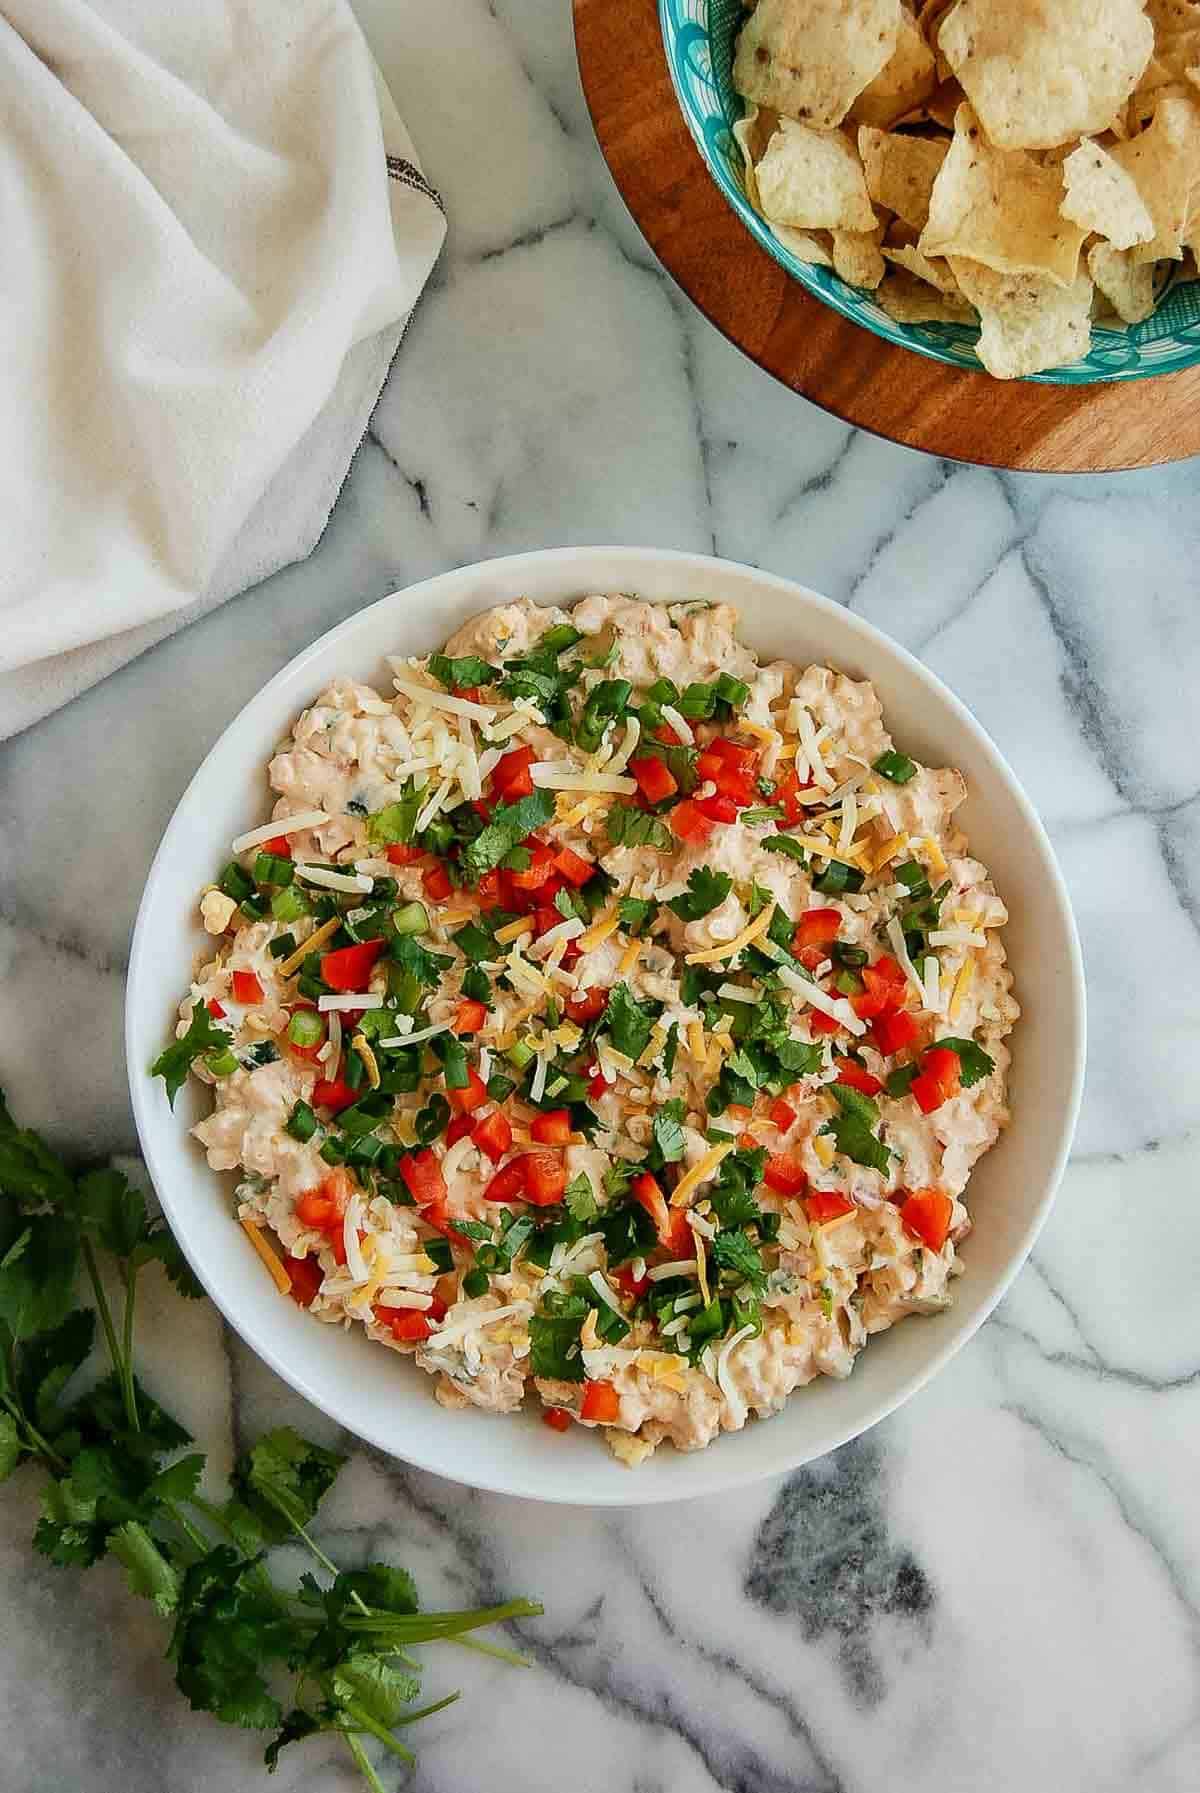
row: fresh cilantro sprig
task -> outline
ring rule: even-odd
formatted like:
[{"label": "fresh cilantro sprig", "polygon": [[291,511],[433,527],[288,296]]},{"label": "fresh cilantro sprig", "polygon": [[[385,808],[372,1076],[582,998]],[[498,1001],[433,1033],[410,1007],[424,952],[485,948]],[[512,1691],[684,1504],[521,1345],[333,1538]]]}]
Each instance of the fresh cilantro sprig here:
[{"label": "fresh cilantro sprig", "polygon": [[[414,1758],[393,1732],[447,1705],[455,1696],[418,1708],[419,1674],[411,1646],[440,1639],[461,1639],[483,1626],[541,1613],[541,1606],[520,1599],[477,1611],[422,1613],[408,1573],[381,1563],[340,1571],[310,1535],[311,1523],[345,1459],[283,1427],[269,1433],[235,1462],[228,1499],[216,1503],[198,1492],[205,1462],[188,1433],[154,1401],[133,1372],[138,1277],[147,1264],[159,1263],[182,1296],[203,1293],[163,1221],[149,1212],[144,1196],[113,1168],[74,1173],[35,1133],[16,1127],[0,1093],[0,1481],[24,1465],[45,1475],[34,1549],[59,1566],[87,1567],[110,1555],[123,1567],[129,1586],[174,1623],[169,1648],[178,1686],[193,1707],[227,1722],[272,1733],[264,1758],[273,1769],[284,1746],[321,1732],[340,1734],[372,1793],[384,1793],[363,1746],[371,1738],[406,1763]],[[302,1577],[298,1590],[275,1583],[264,1556],[269,1547],[298,1539],[329,1580]],[[77,1393],[98,1324],[113,1369]],[[76,1304],[81,1278],[90,1285],[92,1307]],[[478,1645],[513,1663],[522,1659],[494,1646]],[[101,1276],[101,1253],[116,1275]]]},{"label": "fresh cilantro sprig", "polygon": [[205,1003],[197,997],[193,1006],[187,1031],[160,1054],[152,1067],[152,1075],[163,1077],[170,1106],[186,1080],[196,1058],[221,1053],[229,1049],[232,1037],[229,1031],[216,1025]]},{"label": "fresh cilantro sprig", "polygon": [[834,1082],[825,1089],[838,1103],[838,1112],[822,1131],[833,1135],[836,1150],[862,1166],[887,1174],[892,1154],[872,1130],[879,1119],[878,1106],[873,1099],[845,1084]]},{"label": "fresh cilantro sprig", "polygon": [[668,905],[678,918],[687,923],[701,920],[722,904],[728,896],[732,886],[732,880],[727,873],[712,870],[709,866],[699,866],[689,874],[687,891],[670,900]]}]

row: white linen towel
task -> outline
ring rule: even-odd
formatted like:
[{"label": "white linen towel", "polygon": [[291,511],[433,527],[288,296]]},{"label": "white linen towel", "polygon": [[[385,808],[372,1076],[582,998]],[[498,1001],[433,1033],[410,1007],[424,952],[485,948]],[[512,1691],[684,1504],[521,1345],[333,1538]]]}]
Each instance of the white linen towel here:
[{"label": "white linen towel", "polygon": [[0,0],[0,738],[28,725],[173,630],[310,550],[324,527],[405,325],[443,242],[446,220],[345,0]]}]

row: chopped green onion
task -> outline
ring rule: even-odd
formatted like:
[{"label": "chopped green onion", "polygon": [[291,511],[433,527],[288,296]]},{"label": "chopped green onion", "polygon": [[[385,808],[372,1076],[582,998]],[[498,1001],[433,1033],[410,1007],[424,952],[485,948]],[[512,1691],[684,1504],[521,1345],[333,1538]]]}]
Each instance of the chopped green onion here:
[{"label": "chopped green onion", "polygon": [[318,1123],[312,1108],[302,1100],[298,1100],[293,1108],[284,1128],[290,1136],[303,1143],[311,1139],[316,1132]]},{"label": "chopped green onion", "polygon": [[327,1163],[333,1166],[342,1164],[345,1159],[345,1147],[340,1139],[331,1134],[327,1136],[320,1149],[320,1156]]},{"label": "chopped green onion", "polygon": [[830,861],[825,870],[815,876],[812,881],[813,889],[823,894],[837,895],[845,893],[856,893],[861,890],[864,880],[864,874],[861,870],[844,865],[837,861]]},{"label": "chopped green onion", "polygon": [[489,1099],[497,1103],[502,1103],[512,1094],[516,1087],[515,1080],[496,1072],[488,1081],[486,1086]]},{"label": "chopped green onion", "polygon": [[295,949],[297,944],[295,937],[290,931],[268,943],[268,950],[272,957],[279,959],[289,956]]},{"label": "chopped green onion", "polygon": [[783,807],[778,805],[742,810],[740,817],[741,823],[756,823],[780,820],[786,815]]},{"label": "chopped green onion", "polygon": [[893,750],[887,750],[873,762],[873,769],[893,783],[902,785],[910,781],[917,773],[917,765],[908,757]]},{"label": "chopped green onion", "polygon": [[523,1041],[517,1041],[507,1051],[505,1055],[509,1062],[519,1071],[523,1071],[529,1064],[535,1055],[532,1047]]},{"label": "chopped green onion", "polygon": [[859,969],[869,962],[869,953],[864,949],[836,939],[829,947],[829,956],[834,964],[851,969]]},{"label": "chopped green onion", "polygon": [[426,908],[421,902],[413,901],[398,909],[392,916],[392,926],[396,935],[400,937],[419,934],[428,931],[430,924]]},{"label": "chopped green onion", "polygon": [[298,1009],[292,1015],[287,1028],[288,1039],[294,1044],[303,1048],[311,1048],[321,1042],[325,1036],[326,1029],[324,1021],[318,1013],[312,1010]]},{"label": "chopped green onion", "polygon": [[433,1262],[438,1272],[444,1274],[454,1269],[450,1242],[446,1238],[425,1239],[420,1247]]},{"label": "chopped green onion", "polygon": [[479,1268],[473,1268],[464,1275],[462,1282],[462,1292],[469,1298],[473,1299],[478,1298],[486,1294],[490,1286],[490,1279],[485,1269]]},{"label": "chopped green onion", "polygon": [[492,1001],[492,988],[487,976],[478,966],[472,965],[465,971],[462,981],[462,994],[467,999],[488,1004]]},{"label": "chopped green onion", "polygon": [[688,684],[674,705],[685,718],[692,720],[705,720],[711,717],[715,708],[716,694],[714,687],[698,682]]},{"label": "chopped green onion", "polygon": [[256,883],[283,887],[292,884],[295,872],[294,862],[290,858],[275,855],[261,850],[256,856],[253,869],[253,878]]},{"label": "chopped green onion", "polygon": [[238,1070],[239,1064],[237,1059],[231,1050],[226,1048],[211,1053],[205,1058],[204,1062],[209,1070],[218,1077],[224,1077],[232,1074]]},{"label": "chopped green onion", "polygon": [[253,895],[254,889],[253,881],[240,864],[236,861],[231,861],[225,868],[219,881],[219,887],[222,892],[238,903]]},{"label": "chopped green onion", "polygon": [[717,700],[726,703],[735,709],[741,708],[749,700],[750,688],[745,682],[723,672],[715,680],[714,693]]},{"label": "chopped green onion", "polygon": [[414,1129],[419,1143],[426,1145],[431,1143],[443,1132],[450,1118],[450,1108],[445,1098],[438,1093],[434,1093],[426,1106],[417,1113],[414,1122]]},{"label": "chopped green onion", "polygon": [[476,923],[470,922],[451,936],[453,942],[473,965],[494,958],[497,954],[497,948],[490,934]]},{"label": "chopped green onion", "polygon": [[536,645],[538,650],[561,655],[582,639],[582,633],[569,624],[553,626],[542,634]]},{"label": "chopped green onion", "polygon": [[269,911],[269,906],[264,898],[257,896],[252,896],[246,898],[240,905],[239,911],[244,919],[252,923],[265,919]]},{"label": "chopped green onion", "polygon": [[274,919],[285,923],[295,921],[309,913],[309,905],[303,893],[294,886],[289,886],[276,891],[271,899],[270,909]]},{"label": "chopped green onion", "polygon": [[362,1087],[367,1075],[365,1064],[357,1052],[346,1053],[343,1074],[344,1080],[349,1088],[356,1090]]}]

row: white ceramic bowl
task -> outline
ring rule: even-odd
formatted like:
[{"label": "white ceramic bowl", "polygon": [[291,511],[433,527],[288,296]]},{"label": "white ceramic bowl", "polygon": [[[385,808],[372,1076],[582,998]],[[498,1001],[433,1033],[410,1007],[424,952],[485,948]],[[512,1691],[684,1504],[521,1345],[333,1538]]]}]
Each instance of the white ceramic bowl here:
[{"label": "white ceramic bowl", "polygon": [[[642,548],[580,549],[528,553],[450,572],[384,598],[332,630],[286,666],[230,724],[185,791],[151,867],[133,938],[127,996],[126,1044],[135,1116],[147,1164],[171,1225],[204,1285],[233,1326],[284,1379],[351,1431],[403,1459],[464,1483],[513,1495],[579,1504],[632,1505],[712,1493],[793,1468],[853,1438],[908,1398],[970,1337],[1004,1294],[1047,1216],[1072,1137],[1085,1061],[1082,960],[1065,889],[1044,830],[999,752],[960,702],[911,656],[845,609],[781,578],[711,558]],[[383,655],[428,653],[472,614],[520,595],[563,604],[592,591],[630,590],[652,600],[725,599],[739,607],[745,639],[763,656],[825,662],[874,681],[898,744],[927,762],[959,766],[970,788],[962,814],[973,850],[987,864],[1012,914],[1006,941],[1024,1014],[1013,1039],[1012,1126],[972,1175],[968,1199],[975,1223],[949,1313],[912,1319],[871,1341],[847,1382],[822,1378],[791,1396],[784,1412],[689,1456],[664,1447],[639,1470],[627,1470],[580,1428],[561,1436],[542,1425],[535,1412],[507,1417],[447,1412],[433,1398],[431,1378],[361,1335],[319,1325],[274,1290],[231,1212],[231,1178],[211,1171],[188,1129],[203,1111],[197,1088],[182,1091],[173,1113],[148,1067],[170,1033],[195,950],[205,942],[197,921],[197,893],[226,859],[231,838],[270,816],[264,764],[295,718],[336,672],[387,686]]]}]

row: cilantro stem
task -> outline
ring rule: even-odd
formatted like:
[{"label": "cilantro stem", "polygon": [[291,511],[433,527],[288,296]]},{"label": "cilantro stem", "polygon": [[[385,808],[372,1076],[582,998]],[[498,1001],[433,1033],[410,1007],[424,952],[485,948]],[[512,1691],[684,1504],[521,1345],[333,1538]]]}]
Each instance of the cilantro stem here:
[{"label": "cilantro stem", "polygon": [[394,1754],[411,1764],[415,1762],[415,1755],[398,1741],[389,1730],[358,1702],[352,1699],[344,1699],[341,1703],[342,1709],[357,1727],[372,1735]]},{"label": "cilantro stem", "polygon": [[344,1730],[342,1733],[353,1758],[369,1788],[371,1793],[386,1793],[356,1736]]},{"label": "cilantro stem", "polygon": [[114,1371],[119,1372],[121,1358],[110,1307],[104,1290],[94,1249],[90,1240],[85,1235],[82,1240],[82,1253],[92,1288]]},{"label": "cilantro stem", "polygon": [[65,1461],[54,1449],[25,1413],[19,1402],[7,1396],[2,1396],[0,1401],[24,1432],[29,1443],[50,1467],[61,1473],[65,1472],[68,1466]]},{"label": "cilantro stem", "polygon": [[137,1266],[132,1266],[122,1271],[125,1294],[123,1325],[123,1354],[118,1370],[127,1417],[133,1430],[138,1432],[140,1428],[133,1371],[133,1345],[135,1298],[137,1279]]},{"label": "cilantro stem", "polygon": [[421,1612],[411,1615],[372,1613],[366,1619],[347,1616],[344,1622],[348,1628],[365,1631],[369,1630],[380,1638],[425,1642],[445,1638],[458,1641],[461,1634],[515,1618],[540,1616],[544,1610],[540,1603],[517,1599],[497,1606],[458,1612]]},{"label": "cilantro stem", "polygon": [[530,1666],[528,1659],[515,1652],[472,1636],[451,1636],[448,1640],[458,1646],[472,1650],[503,1661],[512,1666],[522,1668]]},{"label": "cilantro stem", "polygon": [[207,1555],[211,1547],[210,1542],[204,1535],[189,1519],[176,1502],[166,1499],[163,1503],[164,1507],[189,1540],[203,1555]]}]

